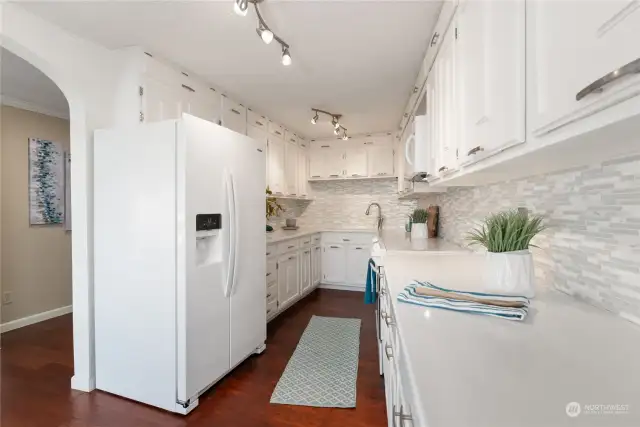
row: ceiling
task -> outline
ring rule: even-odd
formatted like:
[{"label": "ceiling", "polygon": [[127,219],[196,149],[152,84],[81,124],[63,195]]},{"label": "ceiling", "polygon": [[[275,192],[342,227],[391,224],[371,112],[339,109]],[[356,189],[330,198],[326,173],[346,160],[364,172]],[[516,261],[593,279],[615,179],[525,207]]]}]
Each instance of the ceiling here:
[{"label": "ceiling", "polygon": [[260,7],[264,18],[271,28],[291,46],[292,66],[284,67],[280,62],[280,48],[276,42],[266,46],[257,35],[255,10],[251,9],[245,18],[233,13],[233,0],[155,2],[144,1],[88,2],[24,2],[24,8],[78,35],[110,48],[138,45],[201,76],[239,101],[309,137],[333,136],[329,122],[310,123],[312,106],[344,115],[342,122],[352,135],[367,132],[394,130],[398,124],[421,64],[442,3],[428,0],[339,0],[265,0]]},{"label": "ceiling", "polygon": [[3,48],[0,48],[0,92],[2,96],[2,103],[17,107],[36,111],[58,117],[68,118],[68,104],[66,98],[56,84],[39,70],[26,61]]}]

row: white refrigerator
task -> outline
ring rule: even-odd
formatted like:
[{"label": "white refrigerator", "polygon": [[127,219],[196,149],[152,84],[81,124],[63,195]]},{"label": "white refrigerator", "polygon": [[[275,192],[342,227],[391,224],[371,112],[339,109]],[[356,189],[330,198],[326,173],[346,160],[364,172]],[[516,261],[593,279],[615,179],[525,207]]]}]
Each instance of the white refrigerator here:
[{"label": "white refrigerator", "polygon": [[140,125],[128,128],[96,131],[94,141],[94,270],[96,385],[98,389],[185,415],[197,406],[199,395],[248,357],[265,349],[266,332],[265,193],[266,145],[210,122],[185,114],[182,119]]}]

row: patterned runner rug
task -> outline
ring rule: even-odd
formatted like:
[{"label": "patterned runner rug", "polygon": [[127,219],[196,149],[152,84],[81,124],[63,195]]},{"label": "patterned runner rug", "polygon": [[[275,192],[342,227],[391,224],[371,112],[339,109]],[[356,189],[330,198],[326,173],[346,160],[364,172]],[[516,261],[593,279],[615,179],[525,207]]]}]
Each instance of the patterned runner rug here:
[{"label": "patterned runner rug", "polygon": [[270,403],[321,407],[352,408],[356,406],[356,384],[358,365],[360,331],[361,319],[355,319],[313,316],[304,332],[271,397]]}]

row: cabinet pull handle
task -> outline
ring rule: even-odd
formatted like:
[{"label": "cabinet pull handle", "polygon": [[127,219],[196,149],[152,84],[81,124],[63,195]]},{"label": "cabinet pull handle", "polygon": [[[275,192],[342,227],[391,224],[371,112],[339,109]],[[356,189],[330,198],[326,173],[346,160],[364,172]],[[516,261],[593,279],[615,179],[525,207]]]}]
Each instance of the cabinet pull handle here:
[{"label": "cabinet pull handle", "polygon": [[291,249],[295,247],[296,246],[291,245],[293,246],[288,246],[288,249]]},{"label": "cabinet pull handle", "polygon": [[358,250],[362,250],[364,248],[360,247],[357,247],[354,249]]},{"label": "cabinet pull handle", "polygon": [[474,155],[481,151],[485,151],[483,150],[485,149],[480,146],[477,146],[468,151],[467,157],[468,156]]},{"label": "cabinet pull handle", "polygon": [[408,414],[404,414],[403,411],[404,410],[403,405],[400,406],[399,419],[402,421],[412,421],[412,416]]},{"label": "cabinet pull handle", "polygon": [[375,143],[371,142],[364,142],[365,145],[372,145]]},{"label": "cabinet pull handle", "polygon": [[267,310],[267,314],[271,314],[269,313],[273,310],[269,309]]},{"label": "cabinet pull handle", "polygon": [[396,325],[394,324],[396,323],[392,320],[392,316],[391,315],[387,315],[384,319],[385,319],[385,322],[388,327]]},{"label": "cabinet pull handle", "polygon": [[329,148],[332,146],[326,145],[322,145],[321,148]]},{"label": "cabinet pull handle", "polygon": [[339,177],[339,175],[333,174],[328,176],[332,177]]},{"label": "cabinet pull handle", "polygon": [[296,256],[291,256],[287,259],[289,260],[293,260],[295,257]]},{"label": "cabinet pull handle", "polygon": [[277,129],[274,133],[278,135],[282,135],[283,134],[279,131]]},{"label": "cabinet pull handle", "polygon": [[304,252],[304,254],[308,254],[311,252],[308,250]]},{"label": "cabinet pull handle", "polygon": [[267,272],[266,275],[267,277],[271,275],[271,272]]},{"label": "cabinet pull handle", "polygon": [[387,173],[381,172],[376,174],[379,176],[383,176],[387,175]]},{"label": "cabinet pull handle", "polygon": [[269,256],[271,253],[272,252],[266,252],[266,256]]},{"label": "cabinet pull handle", "polygon": [[312,178],[319,178],[322,176],[317,175],[313,175]]},{"label": "cabinet pull handle", "polygon": [[231,108],[233,109],[229,110],[235,114],[239,115],[241,114],[238,110]]},{"label": "cabinet pull handle", "polygon": [[330,246],[330,248],[337,249],[340,247],[338,246]]},{"label": "cabinet pull handle", "polygon": [[259,126],[263,126],[263,123],[259,122],[260,121],[255,121],[255,125],[256,124]]},{"label": "cabinet pull handle", "polygon": [[268,294],[267,294],[266,298],[269,298],[273,295],[270,293]]},{"label": "cabinet pull handle", "polygon": [[345,242],[349,242],[351,240],[349,239],[343,238],[342,240]]},{"label": "cabinet pull handle", "polygon": [[191,92],[195,92],[195,90],[189,86],[184,84],[180,85],[185,89]]},{"label": "cabinet pull handle", "polygon": [[352,174],[352,177],[359,177],[362,175],[356,174]]},{"label": "cabinet pull handle", "polygon": [[440,34],[437,32],[435,32],[431,39],[430,46],[434,46],[438,41]]},{"label": "cabinet pull handle", "polygon": [[590,94],[595,93],[601,93],[604,89],[605,86],[627,75],[640,73],[640,58],[639,58],[609,73],[590,84],[576,94],[576,101],[578,101]]},{"label": "cabinet pull handle", "polygon": [[389,360],[393,358],[393,349],[390,344],[386,344],[385,347],[385,354],[387,358],[387,360]]},{"label": "cabinet pull handle", "polygon": [[441,166],[443,167],[440,167],[438,171],[441,172],[443,172],[447,170],[448,168],[445,166]]}]

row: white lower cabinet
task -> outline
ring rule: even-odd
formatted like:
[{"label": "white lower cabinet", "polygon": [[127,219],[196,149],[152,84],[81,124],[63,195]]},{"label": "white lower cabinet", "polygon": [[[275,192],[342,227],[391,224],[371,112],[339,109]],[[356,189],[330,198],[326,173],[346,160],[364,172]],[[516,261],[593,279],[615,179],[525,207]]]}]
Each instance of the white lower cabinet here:
[{"label": "white lower cabinet", "polygon": [[321,282],[322,276],[321,253],[322,249],[321,246],[313,246],[311,250],[311,268],[312,286],[316,286]]},{"label": "white lower cabinet", "polygon": [[346,282],[347,274],[346,253],[346,249],[345,245],[336,243],[331,243],[329,244],[323,245],[322,268],[323,274],[323,282],[336,283],[342,283]]},{"label": "white lower cabinet", "polygon": [[347,275],[346,280],[347,283],[353,285],[363,285],[366,283],[368,263],[370,256],[370,247],[363,245],[349,245],[346,252]]},{"label": "white lower cabinet", "polygon": [[289,305],[293,301],[295,300],[299,293],[299,258],[298,254],[294,252],[283,256],[278,261],[278,304],[279,308]]},{"label": "white lower cabinet", "polygon": [[307,293],[311,288],[312,283],[311,280],[311,248],[305,248],[300,253],[300,295]]}]

